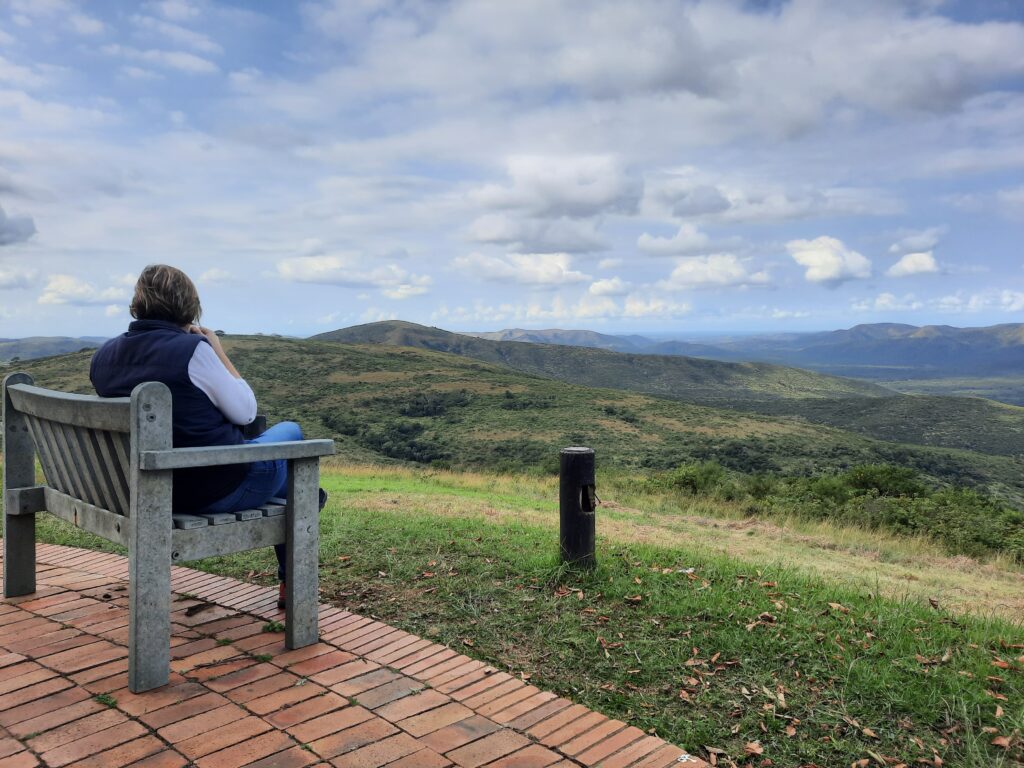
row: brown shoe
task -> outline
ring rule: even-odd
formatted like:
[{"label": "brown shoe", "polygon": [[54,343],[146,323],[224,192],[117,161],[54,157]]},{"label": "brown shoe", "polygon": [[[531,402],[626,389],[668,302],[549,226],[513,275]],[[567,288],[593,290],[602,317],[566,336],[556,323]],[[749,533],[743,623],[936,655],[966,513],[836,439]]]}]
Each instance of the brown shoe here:
[{"label": "brown shoe", "polygon": [[277,602],[277,607],[280,609],[286,609],[286,586],[285,582],[281,582],[279,586],[279,596]]}]

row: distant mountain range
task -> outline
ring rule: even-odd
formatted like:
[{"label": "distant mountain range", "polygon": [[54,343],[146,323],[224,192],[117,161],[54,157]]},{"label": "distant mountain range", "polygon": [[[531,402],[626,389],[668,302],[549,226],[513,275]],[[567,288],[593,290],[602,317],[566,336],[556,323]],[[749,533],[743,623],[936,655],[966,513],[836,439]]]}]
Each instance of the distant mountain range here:
[{"label": "distant mountain range", "polygon": [[[486,339],[400,321],[385,321],[341,329],[316,336],[310,340],[417,348],[460,355],[488,363],[498,363],[519,372],[579,385],[631,391],[695,404],[802,419],[885,440],[972,450],[990,454],[1024,455],[1024,410],[984,400],[942,396],[908,396],[875,384],[782,365],[759,362],[738,363],[684,356],[626,352],[580,346]],[[574,337],[594,341],[586,331]],[[562,331],[548,331],[558,339]]]},{"label": "distant mountain range", "polygon": [[107,339],[103,337],[27,337],[20,339],[10,339],[0,338],[0,363],[10,361],[15,359],[26,360],[65,354],[87,348],[91,349],[99,347]]},{"label": "distant mountain range", "polygon": [[718,340],[712,343],[697,343],[686,341],[660,341],[637,335],[624,336],[608,335],[587,331],[554,329],[532,331],[517,329],[467,335],[494,340],[521,341],[587,347],[646,354],[681,355],[728,361],[756,361],[798,366],[840,375],[885,380],[958,375],[981,376],[1024,375],[1024,324],[1005,324],[987,327],[967,328],[880,323],[859,325],[849,329],[824,332],[759,335]]},{"label": "distant mountain range", "polygon": [[[894,392],[872,384],[774,364],[729,362],[685,356],[627,352],[576,345],[494,340],[456,333],[402,321],[383,321],[338,330],[313,336],[310,340],[412,347],[450,353],[507,366],[517,371],[587,386],[624,389],[709,405],[725,405],[733,407],[746,402],[764,402],[787,399],[896,396]],[[580,339],[593,340],[588,332],[581,332]]]}]

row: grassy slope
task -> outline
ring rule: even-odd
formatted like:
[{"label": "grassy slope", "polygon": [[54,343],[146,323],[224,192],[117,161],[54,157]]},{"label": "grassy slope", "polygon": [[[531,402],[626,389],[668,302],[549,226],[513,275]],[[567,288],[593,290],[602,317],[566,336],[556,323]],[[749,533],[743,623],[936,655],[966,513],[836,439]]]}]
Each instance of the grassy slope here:
[{"label": "grassy slope", "polygon": [[[336,434],[341,455],[356,461],[382,460],[382,453],[393,458],[439,458],[458,468],[507,469],[541,468],[554,471],[559,447],[571,444],[593,445],[603,465],[634,469],[666,469],[688,461],[714,458],[733,469],[751,472],[768,471],[807,474],[864,463],[890,461],[914,467],[941,483],[965,483],[988,487],[1011,501],[1024,502],[1024,477],[1019,459],[972,452],[889,443],[804,421],[706,407],[612,389],[592,389],[525,374],[454,355],[407,348],[343,345],[338,343],[244,337],[226,340],[229,353],[253,386],[270,420],[296,419],[313,435]],[[87,375],[89,352],[24,363],[40,384],[68,391],[90,391]],[[422,393],[465,400],[435,416],[399,416],[414,396]],[[398,424],[412,425],[413,432],[402,434],[395,431]],[[363,428],[363,434],[344,434]]]},{"label": "grassy slope", "polygon": [[[841,766],[876,755],[911,762],[940,755],[946,766],[1019,766],[1024,758],[1018,737],[1009,751],[990,745],[992,738],[1024,729],[1024,631],[1019,624],[947,613],[947,599],[969,602],[965,589],[985,596],[990,606],[1024,599],[1024,573],[944,559],[925,545],[883,538],[875,544],[857,531],[770,531],[736,526],[702,517],[705,506],[672,510],[672,499],[634,498],[613,480],[598,489],[607,503],[599,512],[599,569],[590,575],[565,571],[556,564],[557,490],[553,480],[345,467],[323,473],[332,499],[322,518],[321,576],[324,598],[458,648],[608,714],[629,720],[702,755],[709,746],[742,763],[747,742],[758,742],[774,765]],[[204,569],[269,582],[273,555],[267,550],[199,563]],[[81,545],[83,536],[44,517],[43,537]],[[938,593],[940,610],[931,609],[925,596]]]},{"label": "grassy slope", "polygon": [[592,348],[481,339],[399,321],[387,321],[330,332],[313,337],[317,340],[359,344],[369,343],[430,349],[503,365],[522,372],[591,387],[610,387],[663,396],[677,397],[693,402],[714,405],[728,405],[741,401],[755,402],[794,397],[881,397],[893,395],[890,391],[872,384],[815,373],[801,369],[763,363],[735,363],[689,357],[624,353]]},{"label": "grassy slope", "polygon": [[616,388],[706,405],[735,408],[769,414],[785,414],[883,439],[940,447],[975,450],[996,455],[1024,455],[1024,410],[1007,408],[991,402],[958,398],[921,398],[902,396],[876,385],[785,366],[762,363],[730,363],[686,357],[620,353],[595,349],[479,339],[398,321],[388,321],[329,332],[314,338],[352,343],[372,343],[442,350],[483,361],[500,363],[523,372],[587,386]]},{"label": "grassy slope", "polygon": [[885,382],[885,386],[901,392],[920,394],[979,397],[1024,407],[1024,376],[1008,376],[986,378],[964,377],[903,379]]}]

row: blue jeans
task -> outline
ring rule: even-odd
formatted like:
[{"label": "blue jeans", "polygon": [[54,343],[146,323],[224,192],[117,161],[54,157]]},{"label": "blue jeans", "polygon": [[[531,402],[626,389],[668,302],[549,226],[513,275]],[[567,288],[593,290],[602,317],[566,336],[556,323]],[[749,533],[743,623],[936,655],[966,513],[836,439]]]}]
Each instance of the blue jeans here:
[{"label": "blue jeans", "polygon": [[[283,460],[260,461],[251,463],[247,475],[239,486],[231,493],[207,507],[203,512],[235,512],[255,508],[267,503],[272,498],[286,498],[288,490],[287,461]],[[248,443],[271,443],[302,440],[303,436],[300,426],[293,422],[281,422],[269,428],[257,438],[246,441]],[[285,581],[285,548],[282,543],[274,547],[278,562],[278,579]]]}]

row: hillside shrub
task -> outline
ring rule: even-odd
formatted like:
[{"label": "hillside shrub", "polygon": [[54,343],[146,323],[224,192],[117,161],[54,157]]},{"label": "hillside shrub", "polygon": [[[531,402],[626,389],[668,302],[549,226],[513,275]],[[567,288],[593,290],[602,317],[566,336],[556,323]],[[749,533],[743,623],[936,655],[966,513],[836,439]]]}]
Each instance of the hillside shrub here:
[{"label": "hillside shrub", "polygon": [[424,430],[423,425],[416,422],[395,421],[384,423],[373,428],[360,431],[359,441],[364,447],[378,452],[388,457],[424,464],[429,464],[435,461],[443,461],[449,458],[449,454],[437,441],[421,436]]},{"label": "hillside shrub", "polygon": [[464,407],[470,403],[471,397],[467,390],[463,389],[457,392],[441,392],[433,391],[415,394],[404,404],[400,406],[399,411],[400,415],[410,417],[437,417],[445,414],[449,408]]},{"label": "hillside shrub", "polygon": [[875,491],[882,496],[922,496],[926,489],[915,470],[909,467],[886,464],[857,465],[847,472],[844,479],[847,485],[855,491]]},{"label": "hillside shrub", "polygon": [[725,468],[715,460],[689,463],[679,466],[668,475],[668,482],[671,487],[692,494],[709,494],[718,489],[725,482],[727,475]]}]

